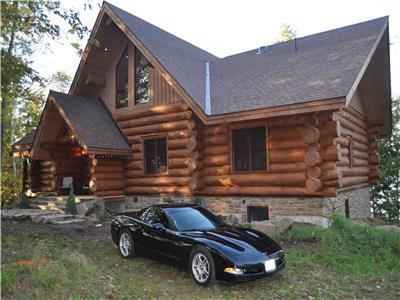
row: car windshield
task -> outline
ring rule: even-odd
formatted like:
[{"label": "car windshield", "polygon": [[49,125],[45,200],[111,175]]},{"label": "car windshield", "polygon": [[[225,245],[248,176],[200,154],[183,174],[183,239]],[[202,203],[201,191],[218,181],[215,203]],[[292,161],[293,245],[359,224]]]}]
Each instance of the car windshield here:
[{"label": "car windshield", "polygon": [[164,209],[171,222],[179,232],[180,231],[205,230],[209,230],[214,229],[217,227],[226,225],[214,215],[205,209],[198,207],[180,207],[176,208],[170,208]]}]

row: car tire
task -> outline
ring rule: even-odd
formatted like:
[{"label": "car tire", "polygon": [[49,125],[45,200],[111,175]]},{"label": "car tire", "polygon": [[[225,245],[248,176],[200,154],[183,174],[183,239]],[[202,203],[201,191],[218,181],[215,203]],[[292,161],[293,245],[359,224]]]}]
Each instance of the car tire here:
[{"label": "car tire", "polygon": [[210,286],[215,283],[215,265],[213,257],[210,251],[206,247],[202,246],[197,246],[192,249],[189,258],[188,269],[196,283],[200,285],[205,287]]},{"label": "car tire", "polygon": [[118,247],[120,255],[124,258],[127,259],[133,258],[135,255],[135,245],[133,237],[131,231],[128,229],[122,229],[120,232],[118,242]]}]

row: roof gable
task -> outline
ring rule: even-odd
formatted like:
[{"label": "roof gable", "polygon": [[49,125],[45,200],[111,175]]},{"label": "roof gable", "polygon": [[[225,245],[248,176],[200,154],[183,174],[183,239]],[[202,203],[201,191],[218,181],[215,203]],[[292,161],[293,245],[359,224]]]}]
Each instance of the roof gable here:
[{"label": "roof gable", "polygon": [[[296,40],[268,46],[266,53],[258,54],[256,49],[221,59],[105,1],[98,18],[107,15],[128,38],[150,61],[154,66],[161,70],[166,81],[173,85],[205,124],[217,123],[224,118],[235,120],[236,116],[249,119],[255,118],[249,114],[257,110],[274,111],[278,107],[290,114],[292,107],[309,107],[304,112],[315,110],[321,101],[326,101],[325,110],[346,106],[346,101],[356,89],[369,58],[373,55],[376,45],[382,37],[382,33],[388,28],[388,18],[385,17],[296,39]],[[97,31],[100,23],[99,19],[94,27]],[[206,65],[209,66],[209,78],[206,73]],[[206,109],[206,98],[210,104]]]},{"label": "roof gable", "polygon": [[131,152],[130,146],[127,140],[107,109],[100,99],[82,97],[69,95],[53,91],[50,91],[47,103],[36,132],[33,144],[33,153],[36,147],[40,148],[39,141],[46,129],[45,124],[49,111],[58,112],[65,123],[81,146],[85,149],[86,153],[91,154],[104,154],[127,155]]}]

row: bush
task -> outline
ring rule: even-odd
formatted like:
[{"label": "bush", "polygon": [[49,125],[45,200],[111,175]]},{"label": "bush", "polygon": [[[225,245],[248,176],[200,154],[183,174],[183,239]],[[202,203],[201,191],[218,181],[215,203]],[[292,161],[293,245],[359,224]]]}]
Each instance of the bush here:
[{"label": "bush", "polygon": [[75,201],[75,196],[74,191],[72,183],[69,190],[68,200],[67,198],[66,207],[66,213],[69,213],[75,215],[77,214],[77,207]]},{"label": "bush", "polygon": [[24,193],[22,193],[20,199],[18,206],[21,209],[29,209],[30,207],[30,200],[28,196]]}]

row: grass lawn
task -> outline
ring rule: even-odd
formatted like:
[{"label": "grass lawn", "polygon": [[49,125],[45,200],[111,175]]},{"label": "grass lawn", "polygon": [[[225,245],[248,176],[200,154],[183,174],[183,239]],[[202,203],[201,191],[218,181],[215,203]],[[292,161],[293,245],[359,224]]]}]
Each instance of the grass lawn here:
[{"label": "grass lawn", "polygon": [[299,225],[278,237],[282,242],[287,254],[287,266],[282,272],[260,280],[234,285],[217,284],[210,288],[204,288],[197,286],[189,275],[183,270],[148,259],[140,257],[127,261],[120,258],[116,247],[107,240],[108,228],[100,227],[87,232],[83,228],[67,231],[54,227],[29,222],[2,222],[2,248],[1,297],[5,299],[192,299],[400,299],[400,235],[362,227],[350,228],[340,221],[336,229],[323,230]]}]

